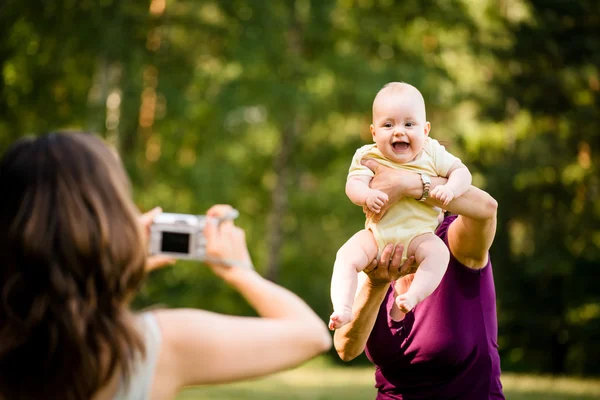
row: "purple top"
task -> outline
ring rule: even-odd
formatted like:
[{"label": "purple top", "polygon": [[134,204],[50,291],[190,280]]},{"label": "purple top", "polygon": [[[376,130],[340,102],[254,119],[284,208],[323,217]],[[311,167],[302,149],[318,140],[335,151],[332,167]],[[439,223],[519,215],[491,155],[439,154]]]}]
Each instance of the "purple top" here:
[{"label": "purple top", "polygon": [[[427,298],[406,315],[403,321],[391,321],[390,312],[394,299],[392,286],[388,291],[379,311],[376,322],[366,345],[366,355],[376,366],[375,378],[378,391],[376,400],[451,399],[471,400],[494,399],[504,399],[500,379],[500,363],[497,340],[497,323],[495,291],[491,261],[483,269],[474,270],[462,265],[451,253],[448,268],[438,288]],[[448,245],[447,229],[457,216],[446,217],[435,233]]]}]

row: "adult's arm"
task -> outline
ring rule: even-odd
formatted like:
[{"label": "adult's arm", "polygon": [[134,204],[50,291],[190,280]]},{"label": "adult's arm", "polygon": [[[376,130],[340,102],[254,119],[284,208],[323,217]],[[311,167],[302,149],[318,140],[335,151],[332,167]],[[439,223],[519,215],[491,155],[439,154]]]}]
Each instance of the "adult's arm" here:
[{"label": "adult's arm", "polygon": [[[455,258],[464,265],[473,269],[480,269],[487,265],[488,259],[488,253],[494,239],[496,231],[498,202],[487,192],[472,186],[464,194],[444,207],[452,213],[459,214],[457,218],[450,226],[448,232],[448,242],[450,251]],[[440,179],[432,179],[432,185],[438,185]],[[439,206],[436,201],[432,201],[427,203]]]},{"label": "adult's arm", "polygon": [[[213,260],[209,265],[214,273],[239,292],[256,311],[259,317],[247,317],[229,316],[200,310],[186,309],[155,311],[161,329],[162,341],[155,381],[156,391],[165,393],[164,384],[176,391],[185,386],[229,382],[268,374],[295,366],[329,349],[331,345],[331,337],[324,323],[305,302],[291,292],[263,278],[251,268],[230,267]],[[205,231],[207,242],[207,254],[214,260],[225,258],[239,265],[251,265],[243,231],[231,222],[225,222],[218,226],[208,225]],[[230,208],[221,206],[208,211],[208,215],[218,216],[226,214]]]},{"label": "adult's arm", "polygon": [[[475,187],[471,186],[463,195],[451,201],[447,206],[442,206],[436,199],[428,198],[425,203],[442,208],[459,215],[458,219],[449,227],[448,236],[450,250],[457,260],[470,268],[477,269],[484,267],[487,263],[488,252],[494,238],[496,230],[496,216],[498,204],[494,198],[484,191]],[[371,181],[371,187],[382,191],[388,194],[389,200],[377,217],[381,218],[390,204],[394,204],[402,195],[418,199],[422,197],[423,189],[421,178],[418,174],[408,171],[392,169],[384,166],[373,160],[364,160],[363,164],[371,169],[376,174]],[[444,184],[448,180],[438,177],[432,177],[432,190],[436,185]]]},{"label": "adult's arm", "polygon": [[[423,194],[423,186],[420,175],[409,171],[393,169],[382,165],[371,159],[362,160],[363,164],[372,170],[375,174],[370,183],[371,188],[380,190],[387,194],[389,198],[388,204],[384,206],[376,218],[380,219],[390,206],[394,204],[402,197],[411,197],[419,200]],[[451,201],[448,205],[444,206],[437,200],[430,197],[424,202],[431,205],[442,208],[456,214],[462,215],[477,220],[484,220],[495,217],[497,206],[495,199],[485,192],[471,185],[468,190],[461,196]],[[431,190],[439,185],[443,185],[447,182],[447,178],[437,177],[431,177]]]},{"label": "adult's arm", "polygon": [[403,243],[396,246],[389,244],[383,250],[380,257],[364,270],[365,274],[359,274],[359,280],[353,308],[353,318],[350,323],[335,331],[334,336],[334,346],[340,358],[344,361],[349,361],[355,358],[364,351],[368,338],[372,330],[378,314],[380,306],[392,281],[396,280],[405,275],[414,271],[414,257],[410,257],[405,263],[401,265]]},{"label": "adult's arm", "polygon": [[448,232],[448,241],[450,250],[456,259],[466,266],[473,269],[480,269],[488,264],[489,251],[495,236],[497,223],[496,212],[490,218],[484,219],[476,219],[463,215],[459,215],[455,221],[450,226]]}]

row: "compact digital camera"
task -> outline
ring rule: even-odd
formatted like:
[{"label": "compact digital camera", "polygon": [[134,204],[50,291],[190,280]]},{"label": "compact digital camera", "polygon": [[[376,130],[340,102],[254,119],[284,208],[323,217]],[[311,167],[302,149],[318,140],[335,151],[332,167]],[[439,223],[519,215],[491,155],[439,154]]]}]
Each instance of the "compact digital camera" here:
[{"label": "compact digital camera", "polygon": [[171,213],[162,213],[155,217],[150,229],[149,251],[151,255],[161,254],[180,259],[197,260],[204,261],[206,258],[206,239],[203,233],[206,223],[220,223],[226,220],[233,220],[239,216],[239,212],[234,209],[230,214],[218,219],[205,216],[206,215],[195,215]]}]

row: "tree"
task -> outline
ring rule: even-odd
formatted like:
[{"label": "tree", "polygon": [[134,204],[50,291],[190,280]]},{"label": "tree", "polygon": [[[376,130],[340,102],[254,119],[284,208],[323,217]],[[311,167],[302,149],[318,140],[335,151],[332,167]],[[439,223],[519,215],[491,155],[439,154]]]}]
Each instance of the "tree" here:
[{"label": "tree", "polygon": [[594,284],[599,276],[597,265],[600,258],[600,213],[598,167],[600,148],[599,76],[600,54],[600,5],[594,1],[565,2],[532,0],[525,2],[530,16],[516,20],[508,11],[501,20],[510,35],[510,46],[493,46],[498,62],[492,85],[494,93],[484,112],[501,123],[497,128],[504,136],[502,148],[482,149],[479,165],[489,182],[489,189],[499,201],[499,233],[493,249],[493,258],[500,267],[496,275],[500,293],[500,326],[504,362],[507,367],[554,373],[599,373],[600,344],[592,337],[600,328],[600,295]]}]

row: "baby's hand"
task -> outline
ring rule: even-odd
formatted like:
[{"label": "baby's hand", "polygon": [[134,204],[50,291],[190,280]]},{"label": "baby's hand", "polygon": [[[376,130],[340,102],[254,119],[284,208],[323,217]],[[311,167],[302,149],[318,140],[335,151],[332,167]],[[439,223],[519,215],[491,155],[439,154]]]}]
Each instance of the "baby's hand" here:
[{"label": "baby's hand", "polygon": [[370,194],[366,200],[366,204],[369,209],[376,214],[380,212],[382,207],[388,202],[388,196],[384,192],[377,190],[372,190]]},{"label": "baby's hand", "polygon": [[439,185],[434,188],[430,193],[431,197],[441,202],[444,206],[448,205],[450,201],[454,200],[454,193],[451,188],[446,185]]}]

